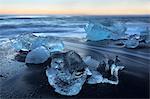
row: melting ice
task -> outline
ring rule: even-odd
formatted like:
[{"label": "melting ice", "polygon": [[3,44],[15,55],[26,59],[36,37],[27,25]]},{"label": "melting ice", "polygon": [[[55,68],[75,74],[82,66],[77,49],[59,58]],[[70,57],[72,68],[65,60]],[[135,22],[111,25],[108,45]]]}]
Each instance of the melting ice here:
[{"label": "melting ice", "polygon": [[98,23],[94,23],[90,22],[92,23],[87,24],[85,28],[85,30],[87,34],[87,39],[90,40],[95,41],[109,39],[115,39],[113,40],[119,39],[125,35],[124,33],[126,30],[125,25],[124,27],[123,23],[117,22],[112,24],[108,26],[103,25],[103,24]]},{"label": "melting ice", "polygon": [[105,24],[103,22],[99,23],[95,22],[90,22],[86,25],[85,30],[87,34],[87,40],[95,41],[106,40],[110,39],[114,40],[127,39],[123,41],[124,46],[128,48],[134,48],[138,47],[141,42],[141,41],[145,43],[145,44],[149,44],[150,42],[150,28],[148,27],[136,27],[138,26],[130,28],[127,24],[119,22],[112,22],[106,21]]},{"label": "melting ice", "polygon": [[[116,80],[112,80],[108,78],[103,77],[103,75],[96,69],[100,66],[100,62],[94,59],[90,56],[88,56],[82,59],[80,56],[80,55],[73,51],[68,51],[70,52],[62,53],[58,53],[53,55],[52,58],[51,67],[50,67],[46,70],[46,74],[48,78],[49,84],[55,88],[55,92],[60,93],[58,94],[66,95],[70,96],[78,94],[82,88],[82,87],[86,80],[88,84],[106,83],[114,84],[118,84],[119,80],[118,75],[118,71],[123,69],[125,67],[123,66],[119,66],[114,63],[115,64],[111,64],[110,68],[111,74],[109,75],[115,76]],[[91,77],[87,78],[87,76],[88,75]],[[107,71],[102,71],[105,72]]]},{"label": "melting ice", "polygon": [[[103,66],[108,67],[108,70],[112,72],[109,74],[115,78],[115,80],[110,79],[106,77],[102,73],[98,71],[98,68],[101,67],[101,62],[98,61],[94,59],[90,56],[84,57],[82,60],[81,56],[74,51],[63,52],[64,47],[63,43],[59,39],[52,37],[40,37],[35,36],[32,34],[23,34],[25,35],[20,35],[16,38],[15,39],[11,39],[12,44],[16,51],[18,51],[23,50],[28,51],[25,61],[28,64],[39,64],[43,63],[49,59],[51,56],[51,59],[46,66],[49,66],[46,71],[46,75],[48,79],[49,84],[54,88],[55,88],[55,92],[60,93],[58,94],[70,96],[78,94],[82,88],[83,85],[86,81],[88,84],[107,83],[114,84],[118,84],[119,80],[118,75],[118,71],[123,69],[125,67],[121,66],[118,66],[113,60],[112,64],[108,64],[110,63],[105,61]],[[106,69],[102,70],[102,71],[107,73]],[[107,32],[110,33],[110,31],[106,29]],[[91,77],[87,78],[88,74]],[[102,37],[104,38],[107,36],[105,35]]]},{"label": "melting ice", "polygon": [[74,51],[70,51],[65,53],[60,53],[53,56],[52,57],[51,67],[50,67],[46,70],[46,74],[48,78],[49,84],[55,88],[55,92],[58,92],[59,94],[66,95],[70,96],[78,94],[82,88],[82,86],[86,80],[87,75],[85,70],[86,66],[79,55],[75,52]]},{"label": "melting ice", "polygon": [[22,34],[14,38],[10,39],[12,43],[12,45],[15,49],[17,51],[24,49],[29,50],[27,51],[32,50],[36,48],[41,46],[45,46],[50,52],[62,51],[64,49],[64,45],[62,41],[55,37],[51,37],[51,36],[46,37],[36,36],[31,33],[27,34]]}]

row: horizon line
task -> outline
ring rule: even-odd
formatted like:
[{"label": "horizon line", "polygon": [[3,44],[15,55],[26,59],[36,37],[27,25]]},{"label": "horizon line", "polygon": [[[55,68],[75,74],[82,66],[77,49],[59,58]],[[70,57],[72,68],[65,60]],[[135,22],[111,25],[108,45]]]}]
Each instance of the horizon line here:
[{"label": "horizon line", "polygon": [[27,14],[29,13],[21,14],[11,14],[13,13],[8,14],[4,14],[0,13],[0,15],[26,15],[24,16],[29,15],[42,15],[40,16],[49,15],[71,15],[72,16],[81,15],[85,16],[83,15],[88,16],[149,16],[150,14],[45,14],[41,13],[37,14]]}]

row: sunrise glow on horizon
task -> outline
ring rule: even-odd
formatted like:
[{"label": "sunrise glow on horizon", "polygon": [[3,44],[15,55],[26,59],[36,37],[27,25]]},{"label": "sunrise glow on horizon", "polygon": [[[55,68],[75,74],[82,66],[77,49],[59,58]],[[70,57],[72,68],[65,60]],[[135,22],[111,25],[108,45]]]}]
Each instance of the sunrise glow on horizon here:
[{"label": "sunrise glow on horizon", "polygon": [[75,14],[100,15],[120,15],[137,14],[150,14],[150,0],[110,0],[0,0],[0,14]]}]

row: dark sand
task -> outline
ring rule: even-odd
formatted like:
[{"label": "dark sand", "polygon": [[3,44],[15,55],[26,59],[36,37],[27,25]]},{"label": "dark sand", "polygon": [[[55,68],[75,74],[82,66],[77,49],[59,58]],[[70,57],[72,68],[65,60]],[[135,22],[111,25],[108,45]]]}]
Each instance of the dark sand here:
[{"label": "dark sand", "polygon": [[[125,69],[119,73],[119,85],[103,84],[89,85],[85,83],[81,91],[78,95],[74,96],[71,97],[74,98],[148,98],[149,96],[149,67],[150,61],[149,56],[150,54],[146,51],[150,49],[147,47],[143,49],[142,48],[134,49],[130,49],[118,47],[115,47],[109,46],[110,42],[107,46],[98,46],[103,44],[97,43],[95,46],[95,43],[84,43],[79,41],[67,40],[66,39],[65,45],[67,49],[71,49],[76,51],[83,56],[90,55],[94,58],[100,61],[103,57],[102,53],[112,59],[117,55],[119,56],[122,65],[125,66]],[[54,92],[54,90],[49,84],[44,70],[42,71],[34,70],[34,71],[27,68],[21,68],[14,74],[4,80],[1,81],[0,86],[1,90],[0,91],[0,97],[3,98],[67,98],[65,97],[70,98],[70,97],[59,95],[60,94]],[[17,64],[15,65],[14,63],[14,68],[19,68]],[[6,71],[5,69],[5,72],[9,72],[12,70]],[[0,69],[3,70],[3,68]]]}]

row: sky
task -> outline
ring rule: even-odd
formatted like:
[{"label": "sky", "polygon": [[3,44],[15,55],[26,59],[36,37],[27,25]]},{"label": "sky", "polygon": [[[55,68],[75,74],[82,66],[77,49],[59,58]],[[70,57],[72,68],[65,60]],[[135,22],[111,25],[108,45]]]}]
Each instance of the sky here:
[{"label": "sky", "polygon": [[134,14],[132,15],[139,14],[150,14],[150,0],[0,0],[0,14],[74,14],[100,15],[125,15]]}]

